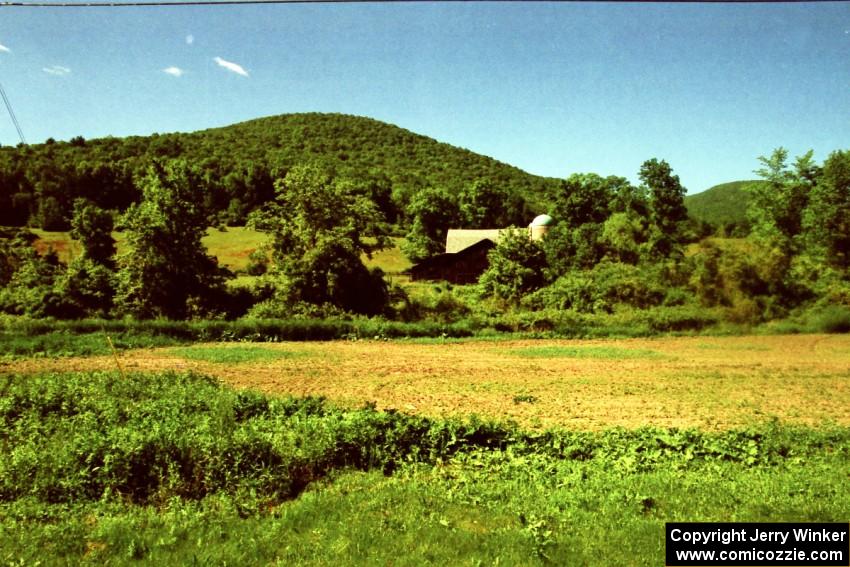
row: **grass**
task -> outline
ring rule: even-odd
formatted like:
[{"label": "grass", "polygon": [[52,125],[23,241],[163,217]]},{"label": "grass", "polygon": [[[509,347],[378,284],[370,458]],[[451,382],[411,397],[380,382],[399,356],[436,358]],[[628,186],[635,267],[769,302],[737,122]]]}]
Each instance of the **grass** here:
[{"label": "grass", "polygon": [[[266,235],[244,227],[227,227],[226,232],[210,227],[202,241],[212,255],[216,257],[221,265],[235,271],[246,269],[248,262],[248,255],[268,239]],[[71,238],[69,232],[50,232],[39,229],[29,229],[39,237],[34,244],[41,253],[51,247],[55,250],[63,262],[68,262],[77,256],[83,251],[77,242]],[[125,252],[124,236],[123,232],[113,232],[112,236],[116,241],[118,254]]]},{"label": "grass", "polygon": [[185,343],[185,339],[162,334],[131,330],[117,333],[111,332],[106,333],[97,331],[78,334],[68,330],[60,330],[52,332],[30,335],[14,331],[0,331],[0,356],[11,360],[32,358],[107,355],[113,353],[106,336],[109,336],[116,348],[121,350],[169,346]]},{"label": "grass", "polygon": [[473,335],[474,331],[467,322],[450,324],[423,322],[410,323],[368,319],[343,320],[339,319],[246,320],[228,321],[110,320],[71,320],[61,321],[30,319],[12,316],[0,316],[0,356],[13,357],[53,357],[109,354],[111,350],[106,340],[108,335],[118,348],[125,349],[167,346],[214,341],[243,342],[249,341],[262,342],[332,340],[338,339],[355,340],[362,338],[448,337],[464,337]]},{"label": "grass", "polygon": [[185,359],[208,362],[219,364],[237,364],[249,362],[256,362],[269,361],[307,356],[307,353],[290,349],[289,350],[273,349],[269,347],[253,345],[195,345],[187,347],[169,349],[168,353]]},{"label": "grass", "polygon": [[[708,430],[729,430],[777,419],[785,423],[813,426],[831,422],[850,427],[850,391],[845,387],[850,367],[850,335],[791,335],[787,336],[685,337],[613,340],[482,340],[361,340],[310,342],[281,342],[272,346],[247,342],[189,346],[190,356],[207,358],[192,365],[235,387],[253,389],[276,395],[319,395],[351,408],[373,403],[380,409],[395,409],[431,417],[479,415],[495,419],[509,419],[538,430],[554,427],[594,430],[615,426],[699,427]],[[115,368],[112,356],[94,358],[58,359],[8,359],[5,371],[61,370],[67,368],[102,370]],[[162,371],[174,368],[178,362],[171,350],[120,350],[123,367]],[[216,364],[211,361],[230,355],[239,364]],[[277,358],[263,350],[300,354]],[[533,356],[515,356],[530,349]]]},{"label": "grass", "polygon": [[577,358],[622,360],[629,359],[664,358],[664,356],[655,351],[643,349],[630,349],[607,346],[587,346],[577,347],[555,346],[540,346],[511,349],[507,354],[527,358]]},{"label": "grass", "polygon": [[[244,227],[226,227],[225,232],[211,226],[202,241],[211,255],[215,256],[221,265],[235,271],[244,271],[248,264],[248,255],[269,240],[267,235]],[[39,229],[30,229],[39,237],[34,246],[42,253],[51,247],[58,253],[60,260],[68,262],[81,253],[80,245],[71,238],[69,232],[50,232]],[[371,260],[363,256],[368,267],[379,267],[388,274],[397,275],[412,265],[399,248],[405,239],[396,237],[392,239],[395,247],[377,252]],[[112,237],[116,239],[119,254],[125,251],[124,236],[122,232],[114,232]]]},{"label": "grass", "polygon": [[148,564],[343,565],[496,565],[664,565],[664,521],[845,521],[849,510],[838,458],[815,458],[809,470],[799,466],[755,467],[728,464],[675,471],[658,470],[641,473],[604,472],[588,464],[537,459],[498,459],[490,455],[475,454],[455,459],[438,468],[409,466],[389,477],[379,472],[345,472],[308,490],[296,500],[266,509],[252,501],[218,494],[198,501],[175,500],[163,506],[84,505],[57,512],[44,505],[4,506],[5,525],[0,538],[1,558],[26,564],[88,564],[144,562]]},{"label": "grass", "polygon": [[850,461],[850,428],[800,428],[775,424],[716,433],[666,428],[610,429],[598,432],[529,432],[507,423],[476,420],[435,420],[369,408],[344,410],[315,398],[269,398],[249,392],[235,392],[206,377],[190,374],[63,373],[7,377],[0,380],[0,562],[12,565],[121,564],[358,565],[599,564],[660,565],[664,557],[665,521],[845,522],[850,510],[846,475]]},{"label": "grass", "polygon": [[[411,262],[401,251],[401,247],[405,240],[404,238],[392,237],[393,247],[374,253],[371,259],[367,258],[364,254],[363,260],[367,267],[371,268],[375,267],[379,267],[386,273],[393,276],[398,276],[402,272],[412,266]],[[404,277],[399,281],[405,281]]]},{"label": "grass", "polygon": [[202,241],[212,255],[216,257],[220,264],[234,271],[244,271],[248,264],[248,256],[261,245],[268,241],[268,235],[243,227],[227,227],[225,232],[215,228],[208,229],[207,234]]}]

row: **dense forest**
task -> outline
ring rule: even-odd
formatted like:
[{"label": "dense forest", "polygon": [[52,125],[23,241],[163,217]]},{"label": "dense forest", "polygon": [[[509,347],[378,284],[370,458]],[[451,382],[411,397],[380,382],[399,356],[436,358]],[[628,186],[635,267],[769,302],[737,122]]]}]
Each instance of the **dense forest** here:
[{"label": "dense forest", "polygon": [[486,180],[502,189],[511,200],[509,209],[516,212],[516,220],[524,219],[530,210],[539,210],[553,180],[537,177],[492,159],[372,119],[336,114],[284,114],[194,133],[155,134],[151,136],[86,140],[80,136],[65,142],[50,140],[43,144],[0,148],[0,225],[41,227],[46,230],[68,230],[75,198],[84,198],[104,209],[122,211],[140,198],[137,181],[153,160],[183,159],[199,171],[204,208],[219,222],[235,225],[244,224],[249,213],[274,197],[273,182],[297,164],[312,163],[363,185],[392,222],[419,191],[436,186],[455,196],[477,180]]},{"label": "dense forest", "polygon": [[[792,162],[783,148],[757,160],[759,180],[719,186],[687,208],[684,189],[669,163],[653,158],[641,165],[636,185],[623,177],[581,173],[558,180],[535,177],[505,164],[373,120],[339,115],[306,114],[268,118],[204,132],[135,138],[61,142],[0,149],[0,208],[6,228],[0,239],[0,311],[33,317],[234,318],[322,318],[361,315],[400,320],[485,321],[511,314],[539,329],[554,328],[573,316],[648,313],[666,329],[686,329],[721,323],[754,324],[812,311],[831,312],[850,326],[850,152],[835,151],[820,165],[808,153]],[[557,221],[543,241],[531,241],[523,229],[507,233],[489,254],[489,266],[475,286],[435,286],[436,295],[416,297],[377,268],[367,268],[362,259],[392,245],[390,236],[403,236],[402,251],[414,262],[443,252],[447,228],[523,227],[538,212],[547,212]],[[227,285],[233,274],[219,266],[200,241],[209,226],[245,224],[270,236],[267,245],[252,254],[249,273],[258,276],[251,287]],[[32,247],[33,236],[20,225],[70,230],[83,252],[65,266],[53,252],[40,256]],[[117,256],[113,230],[122,230],[128,250]]]}]

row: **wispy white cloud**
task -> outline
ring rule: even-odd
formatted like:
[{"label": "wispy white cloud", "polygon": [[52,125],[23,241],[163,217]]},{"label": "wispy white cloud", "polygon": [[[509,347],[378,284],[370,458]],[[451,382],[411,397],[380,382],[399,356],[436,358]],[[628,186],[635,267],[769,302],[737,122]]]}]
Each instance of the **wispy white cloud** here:
[{"label": "wispy white cloud", "polygon": [[10,49],[4,45],[0,44],[0,52],[11,53],[11,49]]},{"label": "wispy white cloud", "polygon": [[59,76],[63,76],[67,75],[71,73],[71,69],[66,67],[57,65],[52,66],[43,68],[43,71],[49,74]]},{"label": "wispy white cloud", "polygon": [[240,65],[236,63],[224,60],[220,57],[215,57],[214,60],[218,65],[230,71],[245,77],[249,77],[248,72]]},{"label": "wispy white cloud", "polygon": [[171,75],[175,77],[181,77],[185,72],[184,70],[178,67],[172,66],[164,69],[162,71],[167,74]]},{"label": "wispy white cloud", "polygon": [[187,45],[191,45],[194,43],[195,39],[193,35],[192,34],[188,34],[185,39],[185,41]]}]

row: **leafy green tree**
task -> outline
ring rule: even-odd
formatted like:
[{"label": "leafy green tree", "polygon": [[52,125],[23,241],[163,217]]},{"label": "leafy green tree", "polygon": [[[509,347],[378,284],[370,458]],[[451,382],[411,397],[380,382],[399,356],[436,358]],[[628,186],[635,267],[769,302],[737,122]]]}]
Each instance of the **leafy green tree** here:
[{"label": "leafy green tree", "polygon": [[114,228],[114,222],[112,214],[83,199],[77,199],[74,203],[70,237],[79,241],[83,248],[83,255],[95,262],[109,267],[114,266],[114,256],[116,252],[115,239],[111,236]]},{"label": "leafy green tree", "polygon": [[215,258],[208,255],[201,241],[208,226],[208,215],[199,201],[202,183],[198,172],[183,160],[167,162],[153,162],[146,176],[140,180],[141,203],[132,205],[121,218],[121,226],[124,230],[129,251],[120,256],[116,305],[119,311],[141,318],[165,317],[173,319],[180,319],[214,310],[224,291],[225,272],[218,266]]},{"label": "leafy green tree", "polygon": [[477,229],[482,228],[498,228],[507,226],[510,221],[509,207],[512,205],[510,196],[506,190],[489,180],[479,179],[463,189],[458,198],[459,212],[465,228]]},{"label": "leafy green tree", "polygon": [[412,220],[410,229],[406,236],[406,241],[402,248],[403,252],[411,261],[416,262],[428,257],[444,252],[447,232],[453,226],[457,226],[459,222],[459,211],[457,203],[447,191],[431,188],[417,193],[412,199],[407,210],[407,215]]},{"label": "leafy green tree", "polygon": [[68,229],[68,223],[65,217],[65,213],[58,199],[52,196],[41,199],[37,214],[36,224],[46,231],[63,231]]},{"label": "leafy green tree", "polygon": [[612,212],[612,207],[625,179],[615,177],[605,178],[592,174],[573,174],[562,183],[551,199],[554,203],[553,214],[556,224],[543,241],[549,267],[553,279],[575,268],[589,268],[601,260],[605,253],[605,248],[600,241],[604,223]]},{"label": "leafy green tree", "polygon": [[112,215],[84,199],[77,199],[74,204],[71,237],[81,242],[83,253],[70,263],[66,272],[57,281],[57,292],[64,302],[63,315],[68,317],[85,316],[106,316],[112,307],[116,284],[115,264],[114,255],[116,251],[115,242],[111,235],[114,223]]},{"label": "leafy green tree", "polygon": [[82,256],[73,260],[69,265],[65,273],[57,277],[56,286],[56,292],[61,302],[55,316],[65,318],[90,317],[107,317],[113,305],[116,283],[116,274],[114,270],[87,257]]},{"label": "leafy green tree", "polygon": [[608,218],[615,195],[621,179],[616,177],[604,178],[596,174],[574,174],[562,182],[561,186],[554,196],[554,217],[559,226],[564,226],[574,229],[587,223],[601,224]]},{"label": "leafy green tree", "polygon": [[249,213],[274,198],[274,182],[268,169],[262,166],[249,162],[224,176],[222,180],[222,188],[229,200],[224,216],[227,223],[233,226],[241,226],[245,224]]},{"label": "leafy green tree", "polygon": [[824,163],[820,180],[812,189],[803,221],[808,252],[816,259],[840,273],[844,279],[850,279],[850,151],[836,151],[830,155]]},{"label": "leafy green tree", "polygon": [[527,230],[515,228],[503,233],[496,247],[488,253],[489,267],[478,280],[483,294],[513,303],[518,303],[523,296],[540,288],[545,284],[546,255],[540,242],[531,240]]},{"label": "leafy green tree", "polygon": [[818,183],[819,169],[813,162],[811,151],[797,159],[793,168],[787,164],[788,152],[780,146],[768,157],[758,157],[763,166],[755,172],[766,181],[746,187],[750,195],[747,214],[751,224],[750,238],[756,246],[755,258],[760,278],[769,284],[767,294],[792,303],[802,300],[808,295],[806,278],[800,276],[795,267],[801,247],[803,215],[808,203],[810,195]]},{"label": "leafy green tree", "polygon": [[32,243],[37,239],[36,235],[25,229],[0,228],[0,288],[7,286],[22,262],[22,255],[27,249],[32,248]]},{"label": "leafy green tree", "polygon": [[646,231],[640,218],[632,213],[618,212],[611,215],[602,226],[599,242],[605,249],[605,256],[612,260],[630,264],[637,264],[640,259],[641,246],[646,240]]},{"label": "leafy green tree", "polygon": [[684,197],[686,190],[681,184],[679,178],[672,173],[672,169],[666,161],[659,161],[654,158],[643,163],[639,172],[639,176],[648,194],[650,218],[655,229],[650,232],[649,248],[652,255],[660,257],[668,257],[674,254],[681,254],[681,245],[683,241],[683,223],[688,219],[687,210],[684,204]]},{"label": "leafy green tree", "polygon": [[297,309],[300,304],[322,305],[329,304],[355,313],[376,314],[385,309],[388,299],[386,284],[379,270],[370,272],[363,263],[361,257],[389,246],[388,228],[375,204],[357,191],[357,185],[334,177],[318,166],[310,165],[293,167],[282,181],[275,182],[277,198],[251,217],[249,225],[271,235],[272,275],[278,282],[278,299],[285,308]]},{"label": "leafy green tree", "polygon": [[763,167],[755,171],[766,183],[751,184],[746,189],[750,195],[748,215],[752,225],[752,234],[763,241],[771,241],[789,255],[796,253],[794,238],[801,233],[803,213],[809,200],[809,196],[819,177],[819,168],[813,163],[811,151],[797,158],[793,169],[787,165],[788,151],[780,146],[768,157],[760,156],[759,160]]},{"label": "leafy green tree", "polygon": [[57,254],[52,249],[42,256],[23,238],[17,238],[11,245],[13,250],[7,250],[14,269],[5,287],[0,290],[0,305],[5,312],[33,317],[61,316],[61,301],[54,289],[55,280],[62,272],[64,267],[59,260]]},{"label": "leafy green tree", "polygon": [[626,213],[632,216],[643,218],[648,218],[650,214],[649,202],[646,187],[637,187],[633,185],[625,178],[614,176],[609,176],[606,180],[612,195],[609,208],[611,213]]}]

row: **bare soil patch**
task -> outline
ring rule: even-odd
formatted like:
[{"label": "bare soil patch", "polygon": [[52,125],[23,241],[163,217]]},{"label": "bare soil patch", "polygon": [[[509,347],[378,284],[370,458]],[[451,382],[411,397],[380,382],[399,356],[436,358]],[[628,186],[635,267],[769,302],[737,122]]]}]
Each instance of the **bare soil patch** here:
[{"label": "bare soil patch", "polygon": [[[438,343],[390,342],[372,341],[259,344],[251,345],[300,355],[228,364],[184,359],[169,349],[125,351],[120,358],[125,371],[191,369],[212,375],[237,388],[249,388],[277,395],[320,395],[342,404],[355,406],[373,402],[379,407],[434,416],[477,416],[513,420],[530,427],[560,426],[575,429],[600,429],[614,426],[633,427],[644,425],[725,429],[773,419],[805,425],[832,423],[850,426],[850,335],[808,335],[798,336],[691,337],[619,340],[555,341],[470,341]],[[4,364],[0,371],[15,372],[115,369],[111,356],[46,360],[27,360]]]}]

